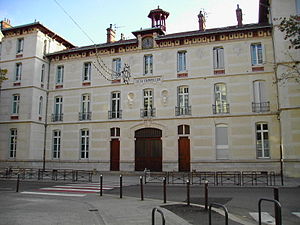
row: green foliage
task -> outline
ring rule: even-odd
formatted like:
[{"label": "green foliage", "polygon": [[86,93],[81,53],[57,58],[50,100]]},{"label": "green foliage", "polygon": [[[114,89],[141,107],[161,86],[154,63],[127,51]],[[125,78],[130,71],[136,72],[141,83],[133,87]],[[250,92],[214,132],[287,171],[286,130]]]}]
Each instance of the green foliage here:
[{"label": "green foliage", "polygon": [[287,18],[285,17],[283,18],[279,18],[281,21],[278,28],[281,32],[285,32],[285,36],[284,39],[287,40],[287,39],[289,40],[291,44],[289,47],[289,48],[300,49],[300,17],[295,15],[293,15]]},{"label": "green foliage", "polygon": [[8,70],[6,69],[0,69],[0,85],[1,85],[3,81],[8,79],[5,75],[7,74]]}]

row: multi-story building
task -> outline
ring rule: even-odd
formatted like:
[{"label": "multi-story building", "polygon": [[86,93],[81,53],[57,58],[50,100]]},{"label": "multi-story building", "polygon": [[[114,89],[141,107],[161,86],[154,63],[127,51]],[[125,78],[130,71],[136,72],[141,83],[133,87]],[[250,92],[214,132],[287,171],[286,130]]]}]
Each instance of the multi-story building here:
[{"label": "multi-story building", "polygon": [[[273,27],[267,9],[268,1],[260,0],[260,22],[255,24],[243,24],[241,9],[237,8],[237,25],[212,29],[205,29],[205,19],[200,11],[199,17],[199,30],[172,34],[166,34],[166,21],[169,13],[159,8],[151,11],[148,16],[152,22],[151,28],[134,31],[135,39],[125,40],[115,40],[115,32],[111,27],[107,29],[107,43],[81,47],[74,46],[39,23],[1,29],[3,34],[0,67],[8,69],[8,80],[3,82],[1,90],[0,129],[0,158],[2,166],[61,168],[84,168],[88,169],[140,171],[147,169],[154,171],[184,171],[247,170],[274,170],[278,173],[282,170],[286,175],[299,176],[300,154],[297,150],[299,143],[299,88],[291,83],[286,90],[275,82],[279,72],[273,68],[279,60],[274,57],[280,49],[282,36]],[[130,66],[131,79],[127,82],[119,76],[125,64]],[[270,5],[275,7],[278,1],[272,1]]]}]

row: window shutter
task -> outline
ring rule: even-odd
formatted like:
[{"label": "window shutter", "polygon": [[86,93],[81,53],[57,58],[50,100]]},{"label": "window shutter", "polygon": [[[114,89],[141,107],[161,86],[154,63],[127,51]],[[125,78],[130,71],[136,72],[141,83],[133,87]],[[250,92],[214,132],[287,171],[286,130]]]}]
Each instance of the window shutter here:
[{"label": "window shutter", "polygon": [[224,68],[224,49],[222,48],[217,49],[219,50],[219,55],[218,53],[219,61],[218,59],[219,64],[219,68]]},{"label": "window shutter", "polygon": [[215,47],[213,50],[213,65],[216,70],[217,67],[217,50]]}]

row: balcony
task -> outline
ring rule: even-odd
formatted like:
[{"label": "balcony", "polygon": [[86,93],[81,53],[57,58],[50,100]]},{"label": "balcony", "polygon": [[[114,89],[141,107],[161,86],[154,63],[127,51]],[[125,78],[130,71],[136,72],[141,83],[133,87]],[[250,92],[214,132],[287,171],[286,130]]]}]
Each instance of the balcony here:
[{"label": "balcony", "polygon": [[121,119],[122,117],[122,110],[117,110],[119,111],[108,111],[108,118],[111,119]]},{"label": "balcony", "polygon": [[87,120],[91,120],[91,118],[92,112],[79,112],[79,120],[82,121]]},{"label": "balcony", "polygon": [[60,114],[52,114],[52,122],[63,121],[63,114],[62,113]]},{"label": "balcony", "polygon": [[228,114],[230,112],[229,108],[229,104],[225,103],[220,103],[216,104],[213,104],[212,106],[213,110],[213,114]]},{"label": "balcony", "polygon": [[191,115],[191,106],[176,106],[175,109],[175,114],[176,116],[187,115]]},{"label": "balcony", "polygon": [[142,109],[140,110],[140,114],[141,118],[150,118],[155,117],[156,111],[156,109],[154,108],[151,108],[147,109]]},{"label": "balcony", "polygon": [[270,110],[270,102],[264,102],[256,103],[252,102],[252,112],[269,112]]}]

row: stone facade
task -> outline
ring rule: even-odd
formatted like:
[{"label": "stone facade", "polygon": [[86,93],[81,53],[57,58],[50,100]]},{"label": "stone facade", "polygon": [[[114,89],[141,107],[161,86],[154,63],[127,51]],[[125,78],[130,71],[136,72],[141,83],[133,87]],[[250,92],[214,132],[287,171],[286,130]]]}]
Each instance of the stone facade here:
[{"label": "stone facade", "polygon": [[[154,161],[161,162],[161,171],[232,171],[273,170],[280,174],[282,166],[286,175],[293,176],[300,176],[298,168],[300,152],[296,152],[299,145],[299,85],[292,83],[286,88],[274,83],[280,71],[274,70],[274,64],[279,63],[274,58],[281,45],[280,34],[269,24],[258,23],[165,35],[163,28],[157,27],[133,32],[135,39],[110,42],[99,45],[74,48],[71,44],[61,38],[51,39],[50,31],[39,24],[35,24],[30,32],[23,34],[18,33],[30,25],[3,30],[1,68],[8,68],[8,80],[4,82],[1,89],[0,154],[1,166],[61,168],[113,170],[113,146],[118,146],[117,169],[125,171],[139,170],[136,165],[142,159],[137,156],[140,150],[138,139],[150,146],[154,145],[154,139],[161,143],[159,153],[153,147],[150,154],[160,154],[161,160],[151,156]],[[131,77],[128,85],[118,78],[107,80],[99,72],[106,73],[98,66],[101,59],[100,65],[115,69],[115,61],[130,65]],[[161,132],[160,137],[137,137],[137,131],[147,130],[148,127]],[[20,97],[19,111],[17,117],[12,117],[13,97],[17,93]],[[15,85],[15,65],[22,62],[22,76],[20,84]],[[188,166],[182,170],[180,148],[188,149]],[[20,57],[14,53],[19,38],[24,38],[24,53]],[[17,130],[16,155],[12,154],[12,149],[14,130]],[[45,40],[51,45],[45,57],[43,53]],[[41,72],[43,63],[45,67],[45,80],[41,83]],[[168,15],[164,10],[157,9],[152,12]],[[280,8],[278,0],[270,3]],[[41,97],[43,101],[41,114],[39,105]],[[189,144],[180,147],[183,140]],[[114,145],[116,139],[119,144]]]}]

